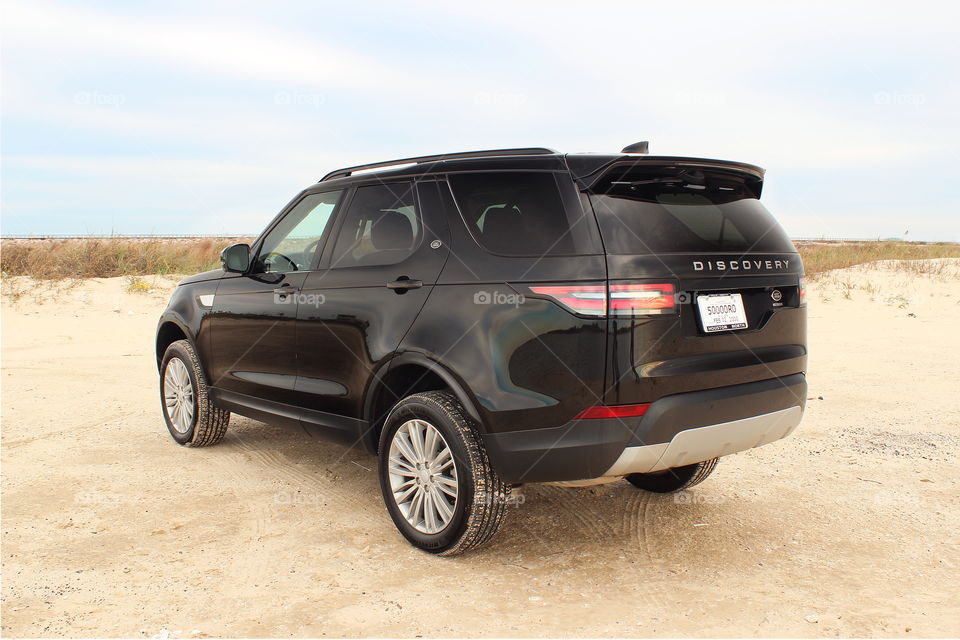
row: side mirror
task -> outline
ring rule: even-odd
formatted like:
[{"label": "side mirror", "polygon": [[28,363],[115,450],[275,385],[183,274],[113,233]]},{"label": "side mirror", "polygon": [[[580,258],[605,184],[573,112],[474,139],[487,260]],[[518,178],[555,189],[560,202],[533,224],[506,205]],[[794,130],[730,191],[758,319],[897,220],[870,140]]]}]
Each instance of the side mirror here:
[{"label": "side mirror", "polygon": [[249,245],[242,243],[227,246],[220,254],[220,258],[223,269],[228,272],[246,273],[250,265],[250,249]]}]

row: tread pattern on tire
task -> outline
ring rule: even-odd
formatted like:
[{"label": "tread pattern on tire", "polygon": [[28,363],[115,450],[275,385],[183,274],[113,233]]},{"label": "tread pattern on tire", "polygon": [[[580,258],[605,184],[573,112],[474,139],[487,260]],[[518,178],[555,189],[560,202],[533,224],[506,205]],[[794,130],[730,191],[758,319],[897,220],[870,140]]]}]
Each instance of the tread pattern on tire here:
[{"label": "tread pattern on tire", "polygon": [[466,413],[454,395],[445,391],[430,391],[412,395],[403,400],[413,399],[433,405],[446,416],[461,438],[469,458],[469,471],[472,476],[474,489],[473,503],[467,506],[467,524],[463,533],[455,543],[437,555],[452,556],[480,546],[489,541],[497,533],[505,518],[511,488],[500,479],[492,468],[475,423]]},{"label": "tread pattern on tire", "polygon": [[207,384],[195,350],[188,340],[182,340],[172,343],[184,349],[189,356],[189,363],[193,370],[197,385],[195,392],[197,403],[197,416],[192,440],[183,445],[190,447],[200,447],[213,445],[222,440],[229,424],[231,412],[216,407],[209,399]]},{"label": "tread pattern on tire", "polygon": [[686,480],[674,486],[664,482],[664,476],[659,476],[655,474],[629,474],[626,479],[632,484],[640,489],[657,493],[673,493],[687,489],[699,484],[708,478],[714,470],[718,462],[718,457],[702,462],[667,470],[676,481],[680,481],[685,473],[690,473]]},{"label": "tread pattern on tire", "polygon": [[694,474],[680,489],[686,489],[699,484],[705,480],[714,470],[718,462],[719,458],[715,458],[698,464],[698,468]]}]

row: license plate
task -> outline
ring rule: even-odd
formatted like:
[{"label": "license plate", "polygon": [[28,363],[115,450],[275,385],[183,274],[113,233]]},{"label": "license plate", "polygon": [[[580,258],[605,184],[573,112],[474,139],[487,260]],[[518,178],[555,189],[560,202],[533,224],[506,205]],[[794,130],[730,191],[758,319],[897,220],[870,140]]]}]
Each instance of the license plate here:
[{"label": "license plate", "polygon": [[748,326],[742,297],[740,293],[730,294],[705,294],[697,297],[697,304],[703,329],[707,333],[744,329]]}]

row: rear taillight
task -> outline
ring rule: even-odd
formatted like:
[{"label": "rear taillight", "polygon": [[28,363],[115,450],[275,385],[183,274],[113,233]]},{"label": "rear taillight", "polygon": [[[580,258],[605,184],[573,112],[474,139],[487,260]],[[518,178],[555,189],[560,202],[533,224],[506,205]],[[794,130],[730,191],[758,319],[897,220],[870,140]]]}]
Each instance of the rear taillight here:
[{"label": "rear taillight", "polygon": [[610,315],[666,314],[674,312],[675,303],[675,286],[671,283],[658,283],[654,284],[610,284]]},{"label": "rear taillight", "polygon": [[574,419],[624,418],[644,416],[651,403],[642,403],[644,404],[620,405],[612,405],[614,406],[601,405],[593,406],[586,409],[576,416]]},{"label": "rear taillight", "polygon": [[799,305],[806,305],[806,280],[805,276],[800,276],[799,279],[798,294],[799,292]]},{"label": "rear taillight", "polygon": [[603,285],[543,285],[529,287],[533,293],[548,296],[571,311],[581,315],[597,316],[614,315],[612,316],[659,314],[673,313],[675,309],[675,286],[671,283],[644,283],[640,284],[611,284],[608,289]]},{"label": "rear taillight", "polygon": [[606,287],[602,285],[545,285],[529,287],[531,291],[537,294],[548,296],[571,311],[580,315],[601,316],[606,315]]}]

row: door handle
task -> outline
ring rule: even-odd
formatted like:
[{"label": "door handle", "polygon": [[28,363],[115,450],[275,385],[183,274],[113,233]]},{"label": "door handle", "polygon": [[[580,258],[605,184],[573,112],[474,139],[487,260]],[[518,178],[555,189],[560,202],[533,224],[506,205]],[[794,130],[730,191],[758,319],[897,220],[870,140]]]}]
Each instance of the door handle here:
[{"label": "door handle", "polygon": [[297,293],[298,289],[288,284],[273,290],[274,300],[277,302],[286,302],[287,296]]},{"label": "door handle", "polygon": [[424,283],[420,280],[414,280],[404,276],[402,276],[394,281],[387,284],[387,288],[394,290],[398,293],[401,293],[407,290],[412,289],[421,288]]}]

